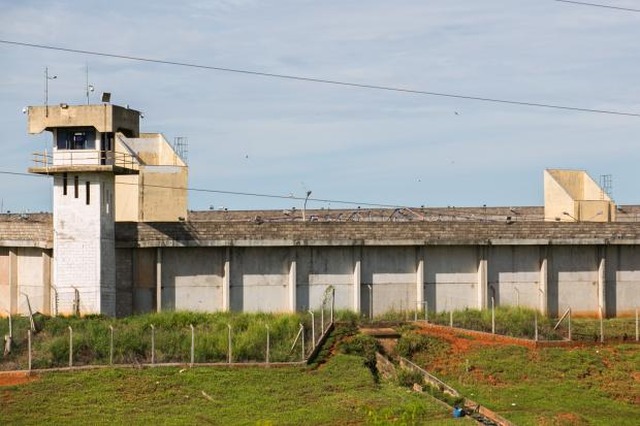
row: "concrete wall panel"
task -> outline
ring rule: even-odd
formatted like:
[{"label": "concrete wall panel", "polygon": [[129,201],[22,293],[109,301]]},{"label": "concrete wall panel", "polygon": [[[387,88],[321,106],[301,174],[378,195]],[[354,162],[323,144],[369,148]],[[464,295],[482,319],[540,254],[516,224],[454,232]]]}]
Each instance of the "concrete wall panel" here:
[{"label": "concrete wall panel", "polygon": [[478,251],[477,247],[459,246],[435,246],[425,248],[425,297],[429,311],[445,311],[468,308],[478,308]]},{"label": "concrete wall panel", "polygon": [[362,275],[361,298],[361,312],[372,316],[391,310],[401,311],[407,309],[413,309],[416,305],[416,283],[417,251],[416,247],[367,247],[362,250]]},{"label": "concrete wall panel", "polygon": [[133,249],[116,249],[116,299],[117,303],[116,308],[116,317],[123,317],[133,314]]},{"label": "concrete wall panel", "polygon": [[224,249],[206,248],[164,248],[162,258],[162,310],[218,311],[222,309],[222,281],[224,273]]},{"label": "concrete wall panel", "polygon": [[315,309],[320,309],[325,291],[332,285],[335,289],[335,309],[352,309],[353,303],[353,285],[354,249],[350,247],[314,247],[312,248],[298,248],[296,252],[297,268],[297,297],[296,306],[298,310]]},{"label": "concrete wall panel", "polygon": [[561,315],[571,306],[573,315],[582,315],[597,316],[599,312],[598,277],[598,267],[599,263],[598,248],[594,246],[583,247],[579,246],[556,246],[549,249],[549,261],[548,306],[549,314],[553,316]]},{"label": "concrete wall panel", "polygon": [[288,301],[289,270],[291,258],[291,252],[289,248],[244,248],[236,247],[231,250],[230,257],[230,306],[232,311],[256,312],[261,311],[283,312],[289,310]]},{"label": "concrete wall panel", "polygon": [[[488,275],[489,285],[487,298],[490,302],[491,296],[495,296],[496,305],[524,306],[536,309],[540,306],[539,300],[541,296],[539,291],[540,271],[540,249],[536,246],[494,246],[489,250],[488,267]],[[490,289],[494,289],[495,293]]]},{"label": "concrete wall panel", "polygon": [[49,312],[50,301],[48,295],[48,288],[45,288],[45,281],[44,277],[45,269],[43,266],[42,250],[35,248],[19,248],[17,251],[18,285],[18,308],[19,312],[25,314],[29,312],[26,296],[27,295],[33,312]]},{"label": "concrete wall panel", "polygon": [[133,262],[134,279],[133,286],[133,313],[139,313],[154,312],[156,309],[156,248],[149,249],[136,249],[134,253]]},{"label": "concrete wall panel", "polygon": [[607,246],[606,268],[605,299],[607,307],[607,316],[630,316],[635,315],[635,309],[640,308],[640,246]]}]

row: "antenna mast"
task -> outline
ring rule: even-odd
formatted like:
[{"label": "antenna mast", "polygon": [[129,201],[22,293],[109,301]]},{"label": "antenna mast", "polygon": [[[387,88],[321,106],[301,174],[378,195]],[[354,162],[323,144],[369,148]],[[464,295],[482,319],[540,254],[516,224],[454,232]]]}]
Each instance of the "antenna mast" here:
[{"label": "antenna mast", "polygon": [[89,70],[88,63],[86,63],[86,68],[85,66],[86,74],[86,85],[85,83],[86,93],[87,105],[91,104],[90,103],[90,93],[94,92],[94,86],[89,83]]}]

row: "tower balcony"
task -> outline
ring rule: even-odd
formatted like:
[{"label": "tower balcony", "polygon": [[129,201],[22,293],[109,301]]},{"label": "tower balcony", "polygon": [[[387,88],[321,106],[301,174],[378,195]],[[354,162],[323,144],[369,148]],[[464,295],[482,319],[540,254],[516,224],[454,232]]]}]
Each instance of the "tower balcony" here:
[{"label": "tower balcony", "polygon": [[100,172],[112,173],[118,175],[139,173],[139,162],[134,156],[128,153],[99,150],[61,150],[57,149],[52,153],[47,151],[41,152],[36,152],[32,154],[33,166],[27,170],[31,173],[50,175],[59,173]]}]

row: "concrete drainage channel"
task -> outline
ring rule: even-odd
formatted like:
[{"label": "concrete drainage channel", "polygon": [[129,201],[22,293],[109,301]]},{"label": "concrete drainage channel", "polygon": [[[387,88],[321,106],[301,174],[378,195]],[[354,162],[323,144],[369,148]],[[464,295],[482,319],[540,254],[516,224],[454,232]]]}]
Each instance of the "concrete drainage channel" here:
[{"label": "concrete drainage channel", "polygon": [[[460,393],[449,385],[407,359],[401,357],[391,360],[386,356],[378,352],[376,354],[377,368],[384,377],[397,377],[396,364],[401,369],[410,371],[421,375],[423,379],[423,384],[414,384],[414,391],[421,392],[424,385],[429,386],[455,398],[461,397]],[[473,419],[479,424],[485,425],[514,426],[511,422],[489,409],[468,398],[463,398],[463,410],[465,415]],[[382,329],[366,329],[361,331],[376,338],[380,342],[382,347],[390,353],[389,347],[393,345],[392,341],[397,340],[400,336],[395,330],[387,328]],[[454,407],[434,396],[429,395],[440,404],[449,408],[453,414]]]}]

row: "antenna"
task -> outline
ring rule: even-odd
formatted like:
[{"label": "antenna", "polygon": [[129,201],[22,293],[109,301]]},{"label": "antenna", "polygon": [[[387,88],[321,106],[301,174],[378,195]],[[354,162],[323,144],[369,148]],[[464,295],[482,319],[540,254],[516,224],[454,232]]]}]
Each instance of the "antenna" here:
[{"label": "antenna", "polygon": [[185,164],[187,164],[188,148],[188,137],[174,137],[173,148],[177,155],[182,159]]},{"label": "antenna", "polygon": [[48,67],[45,67],[45,88],[44,92],[45,104],[45,113],[47,118],[48,116],[48,90],[49,80],[52,80],[57,79],[57,75],[50,76],[48,72]]},{"label": "antenna", "polygon": [[93,85],[89,83],[89,70],[88,63],[86,63],[86,68],[85,66],[86,74],[86,82],[85,86],[86,92],[87,105],[91,104],[90,103],[90,94],[94,92],[95,89]]}]

